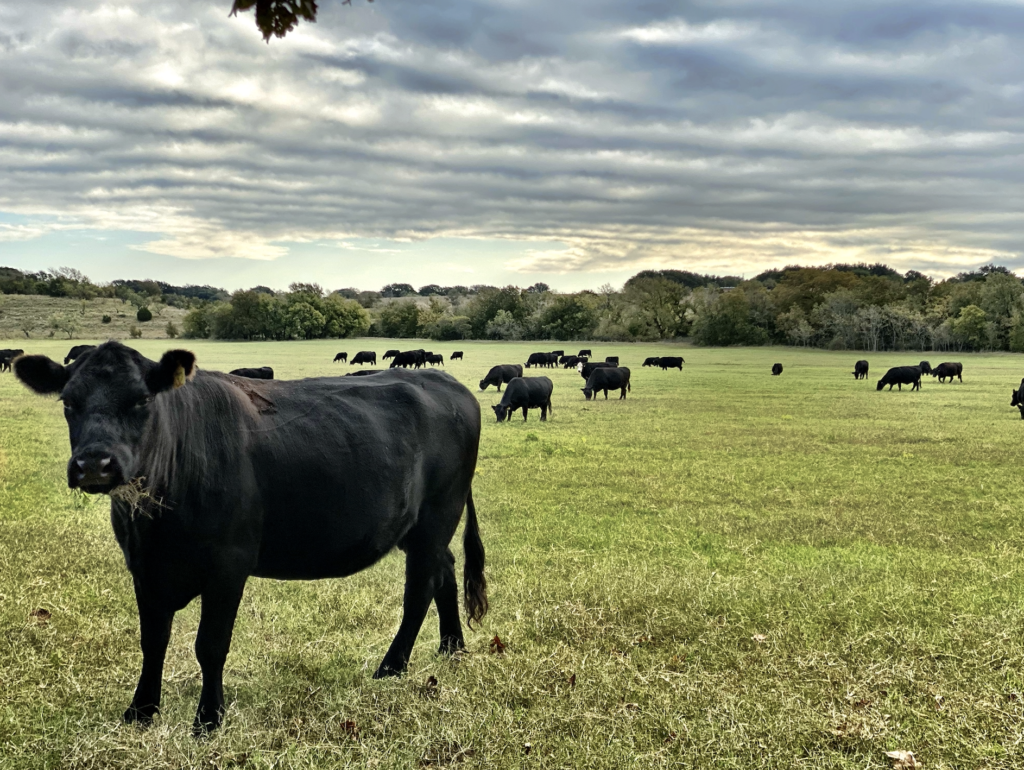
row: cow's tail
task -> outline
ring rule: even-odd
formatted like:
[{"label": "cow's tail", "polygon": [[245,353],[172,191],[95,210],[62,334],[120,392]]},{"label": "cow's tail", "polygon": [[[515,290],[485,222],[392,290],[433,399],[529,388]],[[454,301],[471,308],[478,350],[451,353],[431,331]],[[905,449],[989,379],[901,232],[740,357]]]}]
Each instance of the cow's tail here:
[{"label": "cow's tail", "polygon": [[631,385],[630,381],[627,380],[627,391],[630,392],[631,392]]},{"label": "cow's tail", "polygon": [[464,600],[469,626],[480,622],[488,610],[487,585],[484,574],[485,558],[485,551],[480,535],[471,489],[466,504],[467,514],[464,535]]}]

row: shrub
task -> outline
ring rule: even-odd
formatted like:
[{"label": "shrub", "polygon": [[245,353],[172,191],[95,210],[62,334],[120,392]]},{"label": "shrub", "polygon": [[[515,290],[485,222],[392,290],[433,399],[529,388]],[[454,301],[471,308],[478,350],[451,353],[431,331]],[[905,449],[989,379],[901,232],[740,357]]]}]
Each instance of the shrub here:
[{"label": "shrub", "polygon": [[179,334],[179,330],[174,323],[169,321],[165,329],[167,336],[172,339],[176,338]]},{"label": "shrub", "polygon": [[106,324],[112,323],[112,319],[110,315],[103,315],[101,321],[101,323]]},{"label": "shrub", "polygon": [[140,307],[137,313],[137,320],[140,322],[148,322],[152,320],[153,316],[151,311],[147,307],[143,306],[144,307]]},{"label": "shrub", "polygon": [[142,337],[142,331],[138,327],[133,324],[129,328],[129,334],[132,339],[138,339]]}]

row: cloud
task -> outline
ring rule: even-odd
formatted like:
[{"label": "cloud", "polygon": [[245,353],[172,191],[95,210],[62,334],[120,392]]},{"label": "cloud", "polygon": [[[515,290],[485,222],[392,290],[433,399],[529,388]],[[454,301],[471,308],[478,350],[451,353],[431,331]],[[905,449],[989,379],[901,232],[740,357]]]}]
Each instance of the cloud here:
[{"label": "cloud", "polygon": [[603,272],[674,266],[747,274],[770,264],[880,259],[906,269],[955,270],[984,261],[1016,259],[1022,240],[1024,120],[1020,110],[1024,7],[1005,3],[927,2],[905,7],[882,2],[753,4],[623,3],[618,0],[493,2],[424,0],[413,4],[323,5],[319,22],[265,46],[249,18],[228,19],[224,3],[196,0],[102,2],[71,0],[59,6],[0,0],[0,211],[59,223],[0,225],[0,240],[32,239],[57,226],[150,233],[141,251],[187,258],[278,259],[297,241],[363,239],[487,238],[564,244],[564,248],[528,250],[505,266],[524,273]]}]

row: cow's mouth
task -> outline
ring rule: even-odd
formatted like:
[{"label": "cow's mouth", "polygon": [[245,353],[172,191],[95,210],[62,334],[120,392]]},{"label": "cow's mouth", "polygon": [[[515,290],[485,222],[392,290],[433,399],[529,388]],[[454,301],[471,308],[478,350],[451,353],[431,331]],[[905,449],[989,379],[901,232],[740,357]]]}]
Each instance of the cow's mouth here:
[{"label": "cow's mouth", "polygon": [[78,488],[82,491],[91,494],[109,494],[122,484],[119,483],[107,482],[98,483],[80,484]]}]

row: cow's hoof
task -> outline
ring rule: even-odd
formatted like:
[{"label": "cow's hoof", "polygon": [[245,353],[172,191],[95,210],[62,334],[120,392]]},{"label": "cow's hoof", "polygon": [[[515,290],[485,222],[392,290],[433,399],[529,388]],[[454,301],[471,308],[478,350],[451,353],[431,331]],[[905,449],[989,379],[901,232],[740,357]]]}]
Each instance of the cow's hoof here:
[{"label": "cow's hoof", "polygon": [[220,727],[223,719],[223,713],[219,710],[212,715],[208,715],[202,710],[198,711],[192,727],[192,734],[194,738],[201,739],[206,737],[215,730]]},{"label": "cow's hoof", "polygon": [[123,713],[123,721],[127,724],[137,724],[141,726],[147,726],[151,725],[155,716],[159,711],[157,706],[137,707],[132,705]]},{"label": "cow's hoof", "polygon": [[463,639],[455,637],[450,637],[442,639],[438,650],[438,654],[448,656],[452,656],[457,654],[465,649],[465,645]]},{"label": "cow's hoof", "polygon": [[387,665],[381,664],[374,674],[373,679],[377,680],[392,677],[396,677],[401,675],[403,671]]}]

